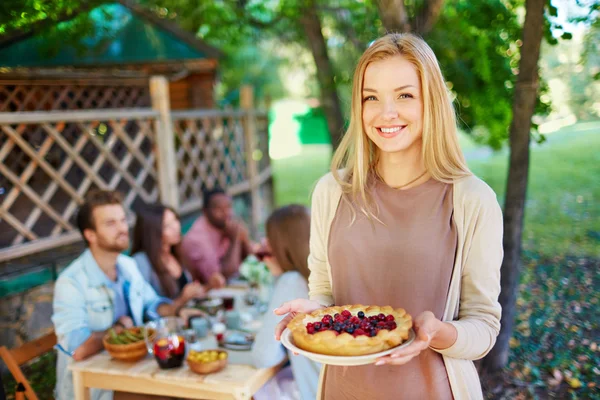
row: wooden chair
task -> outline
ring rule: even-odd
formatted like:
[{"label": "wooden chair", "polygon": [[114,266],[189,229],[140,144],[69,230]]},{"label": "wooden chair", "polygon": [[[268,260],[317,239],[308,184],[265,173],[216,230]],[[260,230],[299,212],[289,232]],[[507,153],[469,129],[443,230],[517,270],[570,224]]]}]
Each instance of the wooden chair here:
[{"label": "wooden chair", "polygon": [[25,394],[28,400],[39,400],[27,379],[22,372],[20,366],[52,350],[58,341],[53,331],[33,341],[28,342],[17,348],[10,350],[4,346],[0,347],[0,356],[17,382],[22,383],[25,388]]}]

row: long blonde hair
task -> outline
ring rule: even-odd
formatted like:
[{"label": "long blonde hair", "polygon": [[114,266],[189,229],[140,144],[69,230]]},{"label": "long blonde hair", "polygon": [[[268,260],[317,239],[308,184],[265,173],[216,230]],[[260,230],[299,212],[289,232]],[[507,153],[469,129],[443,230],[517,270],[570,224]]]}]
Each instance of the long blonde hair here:
[{"label": "long blonde hair", "polygon": [[378,156],[378,149],[364,131],[362,119],[363,105],[362,98],[363,82],[366,69],[371,62],[383,60],[396,56],[401,56],[415,67],[419,77],[423,102],[423,116],[422,151],[424,166],[433,179],[451,184],[455,179],[472,174],[468,168],[458,141],[455,111],[435,54],[424,40],[412,34],[390,33],[374,41],[359,59],[353,78],[350,124],[333,157],[331,165],[331,171],[335,179],[341,186],[345,199],[357,204],[361,212],[368,217],[375,217],[367,190],[367,180],[370,170],[375,167]]}]

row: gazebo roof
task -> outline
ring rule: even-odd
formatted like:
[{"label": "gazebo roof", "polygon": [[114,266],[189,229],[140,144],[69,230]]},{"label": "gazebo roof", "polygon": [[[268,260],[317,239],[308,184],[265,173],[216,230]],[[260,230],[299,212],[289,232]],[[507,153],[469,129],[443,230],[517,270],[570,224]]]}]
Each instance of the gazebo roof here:
[{"label": "gazebo roof", "polygon": [[[98,68],[131,65],[136,65],[207,59],[216,59],[221,55],[220,51],[208,45],[189,32],[185,31],[169,20],[163,19],[143,7],[126,0],[117,0],[117,2],[102,5],[88,11],[95,27],[95,33],[79,39],[74,46],[72,41],[65,40],[60,47],[49,54],[47,49],[52,47],[51,40],[41,34],[23,33],[19,37],[8,40],[0,41],[0,67],[52,68],[65,66],[72,67],[91,67]],[[66,21],[59,24],[69,24],[73,21]]]}]

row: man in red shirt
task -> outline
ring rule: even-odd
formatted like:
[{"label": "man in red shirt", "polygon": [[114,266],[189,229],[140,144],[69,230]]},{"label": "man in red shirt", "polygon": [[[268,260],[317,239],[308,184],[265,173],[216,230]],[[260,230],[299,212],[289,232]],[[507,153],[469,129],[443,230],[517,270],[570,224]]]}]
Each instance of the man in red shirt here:
[{"label": "man in red shirt", "polygon": [[219,288],[225,286],[227,279],[237,275],[241,263],[247,256],[253,252],[253,245],[249,238],[248,231],[243,223],[234,217],[231,197],[220,189],[214,189],[204,193],[203,200],[203,215],[196,220],[182,241],[182,251],[186,265],[193,277],[208,285],[212,288]]}]

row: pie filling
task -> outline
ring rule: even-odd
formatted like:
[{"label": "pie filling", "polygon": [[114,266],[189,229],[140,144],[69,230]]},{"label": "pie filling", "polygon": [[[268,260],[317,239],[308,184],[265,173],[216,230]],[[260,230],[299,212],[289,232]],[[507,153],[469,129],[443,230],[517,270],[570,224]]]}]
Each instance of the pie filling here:
[{"label": "pie filling", "polygon": [[369,337],[375,337],[380,330],[394,330],[397,326],[394,315],[388,314],[388,315],[381,313],[374,315],[367,316],[363,311],[358,311],[355,316],[348,310],[343,310],[341,313],[337,313],[333,315],[327,314],[319,321],[308,322],[306,325],[306,330],[308,334],[314,334],[318,332],[326,331],[330,330],[338,334],[345,332],[355,337],[363,335]]}]

